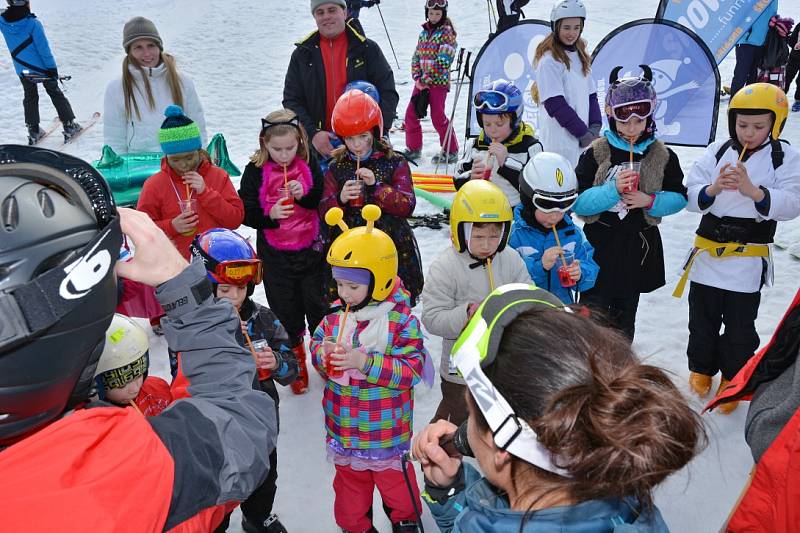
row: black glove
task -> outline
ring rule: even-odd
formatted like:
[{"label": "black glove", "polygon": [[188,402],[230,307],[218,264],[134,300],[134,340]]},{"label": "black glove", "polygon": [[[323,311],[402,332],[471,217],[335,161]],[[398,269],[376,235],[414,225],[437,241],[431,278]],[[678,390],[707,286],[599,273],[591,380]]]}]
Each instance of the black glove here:
[{"label": "black glove", "polygon": [[579,138],[579,144],[580,148],[586,148],[597,138],[591,131],[587,131],[586,133]]},{"label": "black glove", "polygon": [[602,123],[595,123],[589,125],[588,130],[593,134],[595,138],[598,138],[602,127]]},{"label": "black glove", "polygon": [[415,114],[419,119],[423,118],[427,116],[427,111],[429,104],[430,93],[429,89],[424,89],[412,96],[411,100],[414,105]]}]

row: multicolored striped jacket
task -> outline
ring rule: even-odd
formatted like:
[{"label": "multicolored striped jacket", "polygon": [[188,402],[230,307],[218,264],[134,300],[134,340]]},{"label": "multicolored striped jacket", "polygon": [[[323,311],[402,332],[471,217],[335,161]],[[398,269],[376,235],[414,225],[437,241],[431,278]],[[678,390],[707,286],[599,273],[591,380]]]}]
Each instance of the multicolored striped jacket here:
[{"label": "multicolored striped jacket", "polygon": [[418,38],[418,43],[413,56],[411,66],[413,79],[427,85],[450,86],[450,66],[454,58],[457,47],[455,30],[450,22],[447,20],[434,28],[428,21],[423,25],[423,29]]},{"label": "multicolored striped jacket", "polygon": [[[324,392],[322,403],[326,419],[327,434],[345,448],[356,449],[393,448],[409,441],[412,433],[413,403],[413,388],[421,379],[426,354],[419,320],[413,315],[409,306],[409,296],[398,277],[394,289],[387,299],[395,304],[388,314],[388,342],[383,346],[363,347],[367,353],[367,362],[363,372],[367,378],[351,380],[351,384],[346,387],[328,379]],[[314,333],[310,343],[313,365],[323,377],[328,377],[322,360],[322,347],[324,336],[338,336],[339,324],[342,314],[338,309],[325,317]],[[359,334],[366,328],[368,321],[358,321],[353,338],[353,345],[357,347]],[[376,306],[383,302],[372,302],[365,309]]]}]

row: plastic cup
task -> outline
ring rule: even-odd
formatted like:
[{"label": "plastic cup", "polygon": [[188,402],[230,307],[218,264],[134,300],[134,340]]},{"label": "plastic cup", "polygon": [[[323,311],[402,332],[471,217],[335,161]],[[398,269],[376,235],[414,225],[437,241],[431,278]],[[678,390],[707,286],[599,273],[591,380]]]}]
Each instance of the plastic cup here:
[{"label": "plastic cup", "polygon": [[281,187],[278,189],[281,203],[285,205],[294,205],[295,200],[293,195],[287,187]]},{"label": "plastic cup", "polygon": [[330,378],[337,378],[342,377],[343,371],[338,367],[331,364],[331,359],[330,354],[337,351],[339,352],[343,352],[343,347],[339,344],[337,344],[337,336],[325,336],[323,343],[323,352],[326,356],[326,361],[325,366],[326,372]]},{"label": "plastic cup", "polygon": [[[266,339],[256,339],[251,341],[252,347],[255,352],[263,352],[269,347],[268,343]],[[259,379],[263,379],[271,375],[271,370],[259,368],[259,373],[263,376]]]},{"label": "plastic cup", "polygon": [[[557,272],[561,286],[567,288],[575,286],[577,282],[571,278],[568,268],[574,262],[574,253],[569,251],[563,251],[564,261],[559,258],[559,265]],[[563,263],[566,262],[566,265]]]},{"label": "plastic cup", "polygon": [[359,184],[360,188],[360,192],[358,197],[349,200],[349,206],[357,208],[363,207],[365,204],[366,186],[365,182],[361,179],[356,178],[355,181]]},{"label": "plastic cup", "polygon": [[[197,200],[193,198],[189,199],[183,199],[179,200],[179,207],[181,214],[192,213],[197,213]],[[192,228],[192,229],[185,232],[180,235],[186,236],[190,236],[196,234],[196,228]]]},{"label": "plastic cup", "polygon": [[639,189],[640,167],[641,163],[638,161],[628,162],[628,169],[634,172],[633,179],[632,183],[624,188],[623,192],[631,192],[635,191]]}]

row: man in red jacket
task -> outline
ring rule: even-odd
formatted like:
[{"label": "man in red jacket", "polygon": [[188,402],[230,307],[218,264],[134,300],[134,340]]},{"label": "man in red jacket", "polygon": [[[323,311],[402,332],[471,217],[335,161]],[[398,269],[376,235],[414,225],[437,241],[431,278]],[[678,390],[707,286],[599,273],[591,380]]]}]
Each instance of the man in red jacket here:
[{"label": "man in red jacket", "polygon": [[712,408],[727,402],[752,399],[745,424],[745,436],[756,464],[750,483],[723,530],[727,533],[743,533],[769,531],[773,533],[785,533],[796,532],[800,526],[800,407],[800,366],[798,362],[798,350],[800,346],[800,290],[794,299],[768,344],[750,359],[724,390],[707,407]]},{"label": "man in red jacket", "polygon": [[[265,479],[277,434],[274,405],[270,397],[252,388],[255,371],[250,355],[235,342],[240,323],[231,305],[215,301],[201,261],[188,264],[144,213],[114,207],[109,187],[95,169],[77,158],[40,148],[0,145],[0,202],[4,212],[0,240],[0,392],[0,522],[4,531],[111,532],[210,531]],[[181,354],[180,365],[187,382],[187,396],[157,416],[145,418],[133,409],[86,402],[92,393],[93,377],[117,300],[115,265],[124,234],[137,245],[134,259],[116,265],[118,275],[157,287],[156,295],[167,314],[162,323],[169,346]]]}]

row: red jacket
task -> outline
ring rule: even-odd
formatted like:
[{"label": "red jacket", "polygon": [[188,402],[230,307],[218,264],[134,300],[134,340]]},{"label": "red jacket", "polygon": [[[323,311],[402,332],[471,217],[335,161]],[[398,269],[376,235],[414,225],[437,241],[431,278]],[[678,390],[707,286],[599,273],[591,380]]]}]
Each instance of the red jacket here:
[{"label": "red jacket", "polygon": [[[793,413],[763,454],[759,458],[749,486],[723,531],[737,533],[758,533],[768,531],[772,533],[787,533],[800,531],[800,437],[800,405],[797,411]],[[707,410],[727,401],[751,399],[757,387],[771,382],[796,363],[800,338],[800,292],[799,290],[769,343],[750,359],[730,383],[726,389],[710,402]]]},{"label": "red jacket", "polygon": [[[164,231],[184,257],[188,259],[190,255],[189,246],[195,235],[184,236],[178,233],[172,225],[171,221],[180,214],[178,198],[184,199],[186,195],[186,188],[181,177],[167,164],[166,157],[161,160],[161,171],[151,176],[145,181],[137,205],[137,209],[146,213]],[[244,207],[227,173],[222,169],[211,164],[208,160],[204,160],[197,171],[205,179],[206,187],[202,194],[193,196],[198,200],[199,223],[196,229],[198,233],[216,227],[235,229],[240,226],[244,218]]]}]

